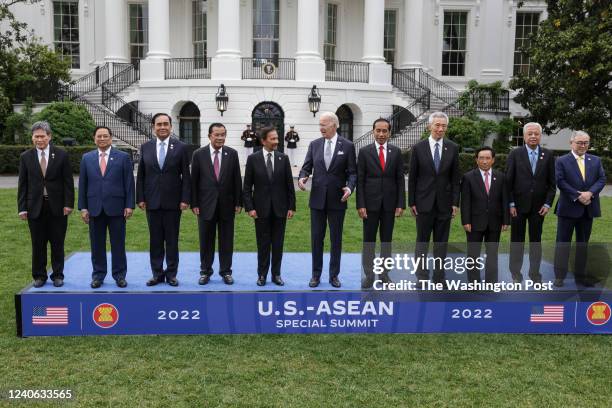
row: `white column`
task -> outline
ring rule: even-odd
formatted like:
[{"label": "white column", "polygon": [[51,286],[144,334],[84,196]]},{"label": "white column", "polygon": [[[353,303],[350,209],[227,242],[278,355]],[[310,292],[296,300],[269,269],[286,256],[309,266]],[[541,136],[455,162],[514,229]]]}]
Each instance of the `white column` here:
[{"label": "white column", "polygon": [[218,45],[216,55],[212,60],[211,75],[211,79],[241,79],[241,69],[240,28],[240,0],[219,0],[217,4],[218,28]]},{"label": "white column", "polygon": [[370,75],[369,82],[375,84],[391,84],[391,66],[385,63],[384,54],[384,18],[385,0],[364,0],[364,15],[363,38],[363,56],[362,61],[370,64]]},{"label": "white column", "polygon": [[127,44],[128,40],[127,35],[127,4],[122,0],[107,0],[104,2],[105,18],[106,22],[117,21],[122,22],[115,25],[111,24],[107,24],[105,28],[105,55],[104,60],[107,62],[117,62],[124,63],[128,62],[127,53]]},{"label": "white column", "polygon": [[301,81],[319,82],[325,80],[325,65],[319,52],[319,1],[307,0],[298,0],[297,23],[297,39],[296,66],[296,80]]},{"label": "white column", "polygon": [[[483,15],[479,19],[479,27],[472,28],[477,32],[471,38],[481,38],[482,43],[478,50],[473,50],[474,53],[480,52],[481,70],[480,75],[483,82],[491,82],[497,80],[504,80],[503,70],[505,53],[501,53],[508,48],[504,48],[505,40],[509,34],[507,25],[502,23],[507,12],[504,7],[503,0],[489,0],[482,3],[484,14],[479,9],[478,12]],[[497,32],[497,35],[489,35],[483,34]],[[468,27],[468,36],[472,27]]]},{"label": "white column", "polygon": [[149,26],[148,30],[149,40],[149,50],[147,54],[147,59],[162,59],[170,57],[170,28],[169,15],[170,9],[169,4],[169,0],[149,0],[148,5]]},{"label": "white column", "polygon": [[403,14],[404,28],[403,32],[404,34],[401,43],[403,45],[402,52],[402,61],[400,65],[401,68],[419,68],[423,67],[422,43],[422,38],[426,38],[423,29],[423,21],[426,19],[423,13],[424,9],[423,0],[405,0]]}]

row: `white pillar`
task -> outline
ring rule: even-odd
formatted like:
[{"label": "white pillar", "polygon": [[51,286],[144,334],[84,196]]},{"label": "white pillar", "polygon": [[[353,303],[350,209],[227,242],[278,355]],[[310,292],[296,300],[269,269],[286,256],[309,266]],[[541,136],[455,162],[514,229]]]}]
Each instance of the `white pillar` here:
[{"label": "white pillar", "polygon": [[401,68],[419,68],[423,67],[422,43],[421,39],[426,37],[423,30],[424,12],[423,0],[406,0],[404,4],[403,17],[404,15],[404,35],[401,42],[403,46],[402,51],[402,61],[400,65]]},{"label": "white pillar", "polygon": [[147,54],[147,59],[162,59],[170,57],[170,28],[169,15],[170,9],[169,4],[169,0],[149,0],[148,3],[149,26],[148,30],[149,40],[149,50]]},{"label": "white pillar", "polygon": [[127,51],[127,4],[122,0],[107,0],[104,2],[105,18],[106,21],[117,21],[124,22],[124,24],[107,24],[105,28],[105,55],[104,60],[107,62],[115,62],[124,63],[128,62]]},{"label": "white pillar", "polygon": [[297,25],[297,39],[296,66],[296,80],[301,81],[319,82],[325,80],[325,65],[319,52],[319,2],[311,0],[298,0]]},{"label": "white pillar", "polygon": [[241,65],[240,34],[240,0],[219,0],[217,4],[218,28],[218,45],[216,55],[212,60],[211,75],[211,79],[241,79]]},{"label": "white pillar", "polygon": [[373,84],[391,84],[391,66],[385,63],[384,54],[384,20],[385,0],[364,0],[363,50],[363,56],[362,61],[370,64],[369,70],[370,74],[369,82]]},{"label": "white pillar", "polygon": [[[483,82],[491,82],[497,80],[504,80],[504,57],[508,56],[501,51],[506,49],[504,46],[505,40],[509,34],[507,25],[502,23],[507,12],[504,7],[503,0],[488,0],[487,2],[483,2],[484,12],[482,16],[479,20],[479,27],[474,28],[481,33],[490,33],[497,32],[499,35],[480,35],[476,34],[473,38],[481,38],[482,42],[479,48],[481,64],[481,70],[480,75]],[[468,34],[470,29],[473,27],[468,27]]]}]

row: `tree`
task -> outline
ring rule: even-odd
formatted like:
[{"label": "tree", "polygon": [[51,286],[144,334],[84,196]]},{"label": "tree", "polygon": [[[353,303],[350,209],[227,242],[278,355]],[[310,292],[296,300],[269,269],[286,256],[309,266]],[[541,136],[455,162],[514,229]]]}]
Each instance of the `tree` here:
[{"label": "tree", "polygon": [[96,125],[91,116],[85,107],[78,105],[73,102],[55,102],[47,106],[40,112],[34,115],[34,121],[39,121],[43,120],[49,122],[54,137],[56,141],[65,138],[73,138],[80,144],[92,144],[93,140],[92,135]]},{"label": "tree", "polygon": [[510,87],[519,91],[514,100],[530,111],[532,119],[544,125],[546,131],[552,132],[558,129],[567,128],[586,131],[591,136],[593,145],[600,149],[610,146],[612,139],[612,127],[610,113],[612,102],[610,83],[612,79],[612,3],[608,0],[548,0],[548,19],[541,22],[528,51],[531,66],[529,75],[521,74],[511,81]]}]

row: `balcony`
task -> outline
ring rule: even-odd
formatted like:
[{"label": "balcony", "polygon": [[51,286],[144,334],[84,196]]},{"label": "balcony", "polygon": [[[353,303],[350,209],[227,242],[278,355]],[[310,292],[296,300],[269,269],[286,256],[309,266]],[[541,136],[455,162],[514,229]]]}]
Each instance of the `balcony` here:
[{"label": "balcony", "polygon": [[254,79],[277,80],[295,80],[295,59],[289,58],[276,58],[270,59],[248,58],[242,58],[242,79]]},{"label": "balcony", "polygon": [[348,82],[368,83],[369,77],[369,63],[348,61],[330,60],[325,60],[325,81]]},{"label": "balcony", "polygon": [[164,60],[164,79],[211,79],[211,58],[173,58]]},{"label": "balcony", "polygon": [[475,89],[470,92],[471,104],[477,112],[509,112],[509,90],[503,90]]}]

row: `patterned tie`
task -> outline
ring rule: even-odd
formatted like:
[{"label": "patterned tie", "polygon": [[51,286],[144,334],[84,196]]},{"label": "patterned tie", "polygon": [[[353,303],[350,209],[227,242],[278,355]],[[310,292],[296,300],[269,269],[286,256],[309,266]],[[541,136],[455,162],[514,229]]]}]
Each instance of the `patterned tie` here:
[{"label": "patterned tie", "polygon": [[385,169],[385,163],[384,152],[384,148],[381,144],[381,146],[379,146],[379,159],[381,167],[384,172]]},{"label": "patterned tie", "polygon": [[332,158],[332,152],[331,148],[332,142],[331,140],[328,140],[324,155],[324,160],[326,168],[328,171]]},{"label": "patterned tie", "polygon": [[[43,177],[43,179],[46,175],[47,166],[47,162],[46,157],[44,149],[42,152],[41,150],[41,157],[40,164]],[[43,195],[45,196],[49,195],[47,193],[46,186],[45,184],[43,187]]]},{"label": "patterned tie", "polygon": [[439,144],[437,143],[435,143],[434,160],[434,165],[436,173],[438,173],[441,159],[440,157]]},{"label": "patterned tie", "polygon": [[583,179],[584,182],[586,179],[586,174],[584,162],[584,157],[582,156],[578,156],[577,160],[578,162],[578,166]]},{"label": "patterned tie", "polygon": [[219,154],[219,150],[215,150],[214,153],[214,160],[213,164],[215,176],[218,182],[219,179],[220,167],[218,155]]},{"label": "patterned tie", "polygon": [[535,174],[537,162],[537,152],[533,150],[530,153],[530,161],[532,170],[532,174]]},{"label": "patterned tie", "polygon": [[100,155],[101,156],[100,163],[100,167],[101,173],[104,177],[107,166],[107,164],[105,158],[106,154],[105,152],[101,152]]},{"label": "patterned tie", "polygon": [[485,181],[484,179],[485,185],[485,189],[488,196],[489,194],[490,188],[489,173],[487,170],[484,174],[485,176]]},{"label": "patterned tie", "polygon": [[166,155],[165,150],[165,142],[161,142],[159,153],[159,164],[160,168],[164,168],[163,167],[165,160]]},{"label": "patterned tie", "polygon": [[266,165],[268,177],[271,182],[273,178],[273,171],[272,158],[271,160],[272,153],[270,152],[267,153],[267,158]]}]

